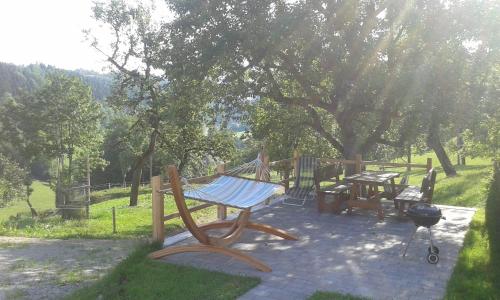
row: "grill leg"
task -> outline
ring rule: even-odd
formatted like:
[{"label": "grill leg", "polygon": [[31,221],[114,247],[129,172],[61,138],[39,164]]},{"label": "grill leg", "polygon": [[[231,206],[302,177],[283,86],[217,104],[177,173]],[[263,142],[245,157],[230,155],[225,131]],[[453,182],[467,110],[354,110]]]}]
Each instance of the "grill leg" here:
[{"label": "grill leg", "polygon": [[410,244],[412,240],[413,240],[416,233],[418,229],[418,226],[416,226],[414,231],[407,243],[403,254],[403,257],[405,257]]},{"label": "grill leg", "polygon": [[428,228],[430,243],[430,248],[432,253],[434,253],[434,248],[435,250],[433,243],[432,236],[432,232],[430,227]]}]

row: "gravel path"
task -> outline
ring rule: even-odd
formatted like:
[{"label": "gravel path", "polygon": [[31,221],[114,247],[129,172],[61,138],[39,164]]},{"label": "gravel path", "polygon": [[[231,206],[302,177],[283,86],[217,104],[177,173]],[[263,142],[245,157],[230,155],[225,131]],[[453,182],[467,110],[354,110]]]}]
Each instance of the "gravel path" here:
[{"label": "gravel path", "polygon": [[123,259],[140,244],[140,241],[120,240],[50,240],[31,238],[9,237],[0,237],[0,300],[7,299],[58,299],[81,287],[93,282],[106,274],[108,270]]}]

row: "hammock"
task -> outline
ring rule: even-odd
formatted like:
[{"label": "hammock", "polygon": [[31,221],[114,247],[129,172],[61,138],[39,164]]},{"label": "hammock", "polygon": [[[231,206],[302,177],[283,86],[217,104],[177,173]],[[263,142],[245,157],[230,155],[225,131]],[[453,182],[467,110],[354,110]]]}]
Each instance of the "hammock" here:
[{"label": "hammock", "polygon": [[[282,185],[263,180],[270,177],[270,171],[268,167],[263,164],[260,155],[254,160],[229,170],[220,175],[211,182],[201,185],[190,184],[186,178],[180,178],[183,185],[183,193],[184,197],[205,202],[227,206],[242,209],[250,208],[263,202],[274,195],[284,193],[284,188]],[[258,179],[247,178],[249,176],[256,176],[257,175]]]},{"label": "hammock", "polygon": [[284,187],[278,184],[228,175],[222,175],[219,178],[207,185],[199,188],[192,188],[184,190],[184,196],[191,199],[243,209],[249,208],[257,205],[263,202],[275,194],[284,192]]},{"label": "hammock", "polygon": [[[277,236],[287,240],[297,240],[297,238],[282,230],[266,224],[255,223],[250,221],[251,207],[261,203],[284,187],[280,185],[260,180],[269,178],[269,170],[264,168],[259,156],[255,161],[222,174],[209,184],[200,187],[192,186],[185,180],[180,179],[175,166],[168,166],[168,172],[171,189],[180,216],[188,229],[199,242],[198,244],[168,247],[151,253],[148,257],[156,259],[179,253],[192,252],[198,252],[219,253],[241,261],[250,265],[261,271],[270,272],[271,268],[257,259],[252,257],[241,251],[227,247],[238,240],[245,229],[255,230]],[[193,219],[185,201],[185,197],[196,199],[201,201],[235,207],[241,209],[237,219],[221,221],[200,226]],[[259,179],[252,179],[231,175],[235,173],[249,175],[252,169]],[[208,231],[212,229],[224,229],[228,230],[220,236],[209,235]],[[167,192],[159,190],[158,192]]]}]

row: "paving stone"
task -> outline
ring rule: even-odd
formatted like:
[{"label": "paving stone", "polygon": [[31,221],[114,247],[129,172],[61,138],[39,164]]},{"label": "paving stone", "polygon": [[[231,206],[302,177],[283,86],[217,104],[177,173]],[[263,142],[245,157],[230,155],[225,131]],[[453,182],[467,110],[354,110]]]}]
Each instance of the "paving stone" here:
[{"label": "paving stone", "polygon": [[[240,262],[220,255],[195,253],[179,254],[163,259],[167,262],[194,266],[235,274],[260,277],[263,281],[260,285],[244,294],[240,299],[305,299],[318,290],[353,294],[376,299],[440,299],[444,296],[446,285],[454,266],[466,232],[475,210],[468,208],[440,206],[447,219],[439,222],[432,230],[434,243],[440,250],[440,262],[436,265],[431,265],[426,262],[427,249],[429,245],[427,229],[420,228],[410,245],[406,257],[402,258],[402,253],[411,234],[415,229],[414,223],[406,219],[397,217],[388,203],[384,205],[390,211],[383,222],[379,222],[374,212],[357,210],[351,216],[345,215],[318,214],[316,208],[310,204],[305,207],[296,207],[279,204],[256,211],[253,215],[253,221],[267,224],[287,230],[299,237],[299,241],[287,241],[258,232],[248,231],[243,234],[241,240],[231,247],[240,250],[268,264],[274,270],[269,273],[259,272]],[[196,242],[192,237],[177,244],[192,244]]]}]

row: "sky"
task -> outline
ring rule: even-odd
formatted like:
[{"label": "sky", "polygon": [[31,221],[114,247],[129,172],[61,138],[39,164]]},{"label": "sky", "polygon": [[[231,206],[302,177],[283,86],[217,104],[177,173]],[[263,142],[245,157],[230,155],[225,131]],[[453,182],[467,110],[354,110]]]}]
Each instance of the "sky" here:
[{"label": "sky", "polygon": [[85,69],[103,72],[106,65],[102,55],[89,46],[89,42],[85,40],[82,30],[91,28],[95,30],[97,26],[95,21],[91,16],[91,8],[94,0],[0,0],[0,62],[5,62],[23,65],[34,63],[43,63],[66,69]]}]

